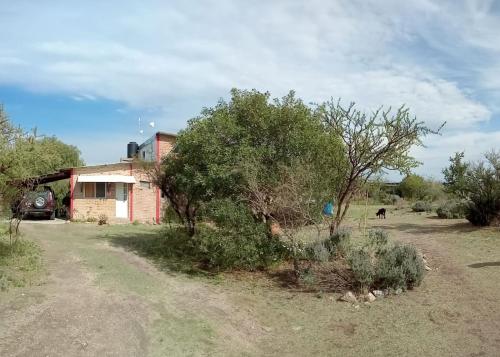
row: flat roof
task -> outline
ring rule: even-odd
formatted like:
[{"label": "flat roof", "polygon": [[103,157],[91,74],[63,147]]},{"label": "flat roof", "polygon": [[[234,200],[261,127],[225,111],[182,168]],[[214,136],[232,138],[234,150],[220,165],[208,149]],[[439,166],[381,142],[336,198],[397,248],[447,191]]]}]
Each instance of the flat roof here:
[{"label": "flat roof", "polygon": [[177,134],[175,134],[163,131],[159,131],[155,134],[165,135],[166,136],[177,137]]}]

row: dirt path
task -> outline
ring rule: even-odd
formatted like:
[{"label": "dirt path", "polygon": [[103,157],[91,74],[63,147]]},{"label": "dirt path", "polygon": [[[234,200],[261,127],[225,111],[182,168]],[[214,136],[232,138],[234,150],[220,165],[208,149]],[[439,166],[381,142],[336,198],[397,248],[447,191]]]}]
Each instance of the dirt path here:
[{"label": "dirt path", "polygon": [[1,298],[0,307],[0,356],[118,356],[239,354],[243,352],[257,353],[258,349],[253,345],[259,330],[257,324],[244,316],[231,306],[222,295],[202,284],[161,273],[147,261],[121,249],[109,245],[106,241],[94,239],[99,233],[97,227],[53,226],[38,227],[25,225],[24,232],[28,237],[37,240],[43,248],[47,270],[47,277],[41,285],[15,290]]},{"label": "dirt path", "polygon": [[393,218],[391,222],[378,222],[373,225],[385,229],[398,239],[415,245],[425,254],[432,270],[427,274],[424,286],[429,286],[429,293],[441,296],[429,313],[429,319],[439,328],[449,324],[463,331],[455,336],[457,346],[478,345],[479,352],[463,355],[478,356],[500,356],[500,269],[500,230],[496,228],[479,228],[471,226],[466,220],[442,220],[430,215],[414,215],[410,223],[407,216]]},{"label": "dirt path", "polygon": [[393,238],[414,244],[425,253],[432,268],[419,288],[401,295],[388,297],[369,305],[358,306],[337,302],[338,293],[310,294],[287,290],[257,275],[232,275],[208,280],[159,270],[147,260],[123,249],[121,245],[110,245],[116,238],[139,237],[155,234],[155,227],[100,227],[82,224],[46,225],[25,225],[22,229],[27,238],[36,240],[43,247],[47,274],[40,285],[16,289],[0,294],[0,356],[303,356],[307,355],[324,356],[498,356],[500,349],[500,232],[473,228],[462,221],[433,219],[426,216],[395,212],[385,220],[369,219],[369,226],[386,228]]}]

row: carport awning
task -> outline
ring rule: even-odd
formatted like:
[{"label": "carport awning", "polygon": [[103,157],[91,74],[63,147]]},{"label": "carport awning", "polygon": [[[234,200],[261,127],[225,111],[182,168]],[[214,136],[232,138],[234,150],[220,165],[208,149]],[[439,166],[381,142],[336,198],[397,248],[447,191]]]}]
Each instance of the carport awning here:
[{"label": "carport awning", "polygon": [[77,182],[103,182],[126,183],[136,183],[136,179],[132,176],[120,175],[79,175],[77,179]]}]

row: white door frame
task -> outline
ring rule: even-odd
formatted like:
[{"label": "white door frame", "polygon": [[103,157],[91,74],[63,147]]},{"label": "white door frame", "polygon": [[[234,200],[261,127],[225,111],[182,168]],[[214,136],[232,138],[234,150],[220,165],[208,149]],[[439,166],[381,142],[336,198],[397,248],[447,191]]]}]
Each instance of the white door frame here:
[{"label": "white door frame", "polygon": [[115,189],[116,191],[116,217],[119,218],[128,218],[129,216],[128,193],[128,184],[126,183],[116,183]]}]

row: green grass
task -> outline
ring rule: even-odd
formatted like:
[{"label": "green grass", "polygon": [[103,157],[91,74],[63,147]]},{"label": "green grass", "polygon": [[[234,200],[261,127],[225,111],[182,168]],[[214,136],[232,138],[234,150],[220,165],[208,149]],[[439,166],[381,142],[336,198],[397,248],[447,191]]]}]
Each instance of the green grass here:
[{"label": "green grass", "polygon": [[7,227],[0,225],[0,291],[5,291],[12,287],[22,287],[31,284],[36,281],[42,265],[41,254],[40,248],[33,242],[20,238],[11,242],[9,238],[5,232]]},{"label": "green grass", "polygon": [[[391,240],[410,242],[426,253],[432,270],[427,273],[421,286],[398,296],[391,296],[368,305],[361,303],[359,307],[336,301],[340,294],[324,291],[320,294],[295,290],[262,273],[236,273],[202,277],[184,274],[167,262],[147,254],[162,228],[155,226],[131,225],[99,227],[83,224],[41,227],[31,233],[41,235],[61,248],[64,254],[69,253],[82,257],[83,264],[95,275],[95,283],[106,290],[140,299],[148,307],[152,322],[148,335],[151,356],[177,355],[238,355],[236,344],[231,354],[221,348],[229,348],[220,331],[230,334],[234,330],[248,337],[248,342],[259,350],[251,355],[288,356],[449,356],[496,355],[500,346],[498,302],[500,298],[500,231],[496,228],[475,228],[463,220],[440,220],[427,213],[420,214],[389,206],[386,220],[376,219],[375,212],[379,205],[352,206],[345,224],[353,229],[354,244],[362,244],[365,238],[358,224],[368,207],[367,229],[382,228],[388,230]],[[148,270],[138,262],[142,257],[150,258],[161,270],[157,271]],[[304,240],[315,238],[316,232],[304,230]],[[122,247],[136,254],[132,255],[116,247]],[[244,329],[246,323],[256,328]]]}]

